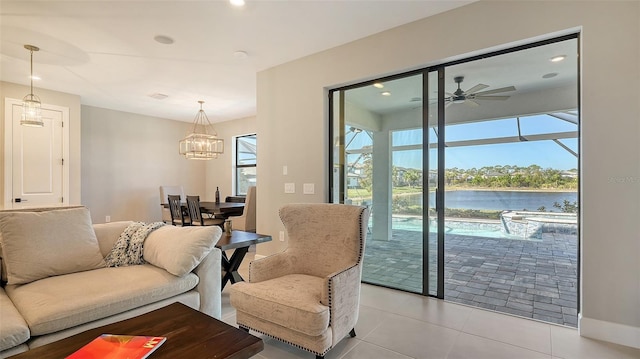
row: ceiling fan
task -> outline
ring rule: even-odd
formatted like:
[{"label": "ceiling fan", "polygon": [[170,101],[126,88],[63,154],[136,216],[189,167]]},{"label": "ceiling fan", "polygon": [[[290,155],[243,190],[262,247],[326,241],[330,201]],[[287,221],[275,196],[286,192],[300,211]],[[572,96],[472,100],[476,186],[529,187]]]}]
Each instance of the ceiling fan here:
[{"label": "ceiling fan", "polygon": [[487,95],[505,92],[514,91],[517,89],[513,86],[505,87],[496,89],[478,92],[490,86],[483,84],[478,84],[467,90],[463,91],[460,87],[461,82],[464,80],[464,76],[457,76],[453,78],[458,87],[456,91],[452,93],[446,92],[447,97],[445,97],[446,107],[450,106],[452,104],[464,103],[473,106],[477,106],[481,105],[476,100],[507,100],[510,96],[489,96]]}]

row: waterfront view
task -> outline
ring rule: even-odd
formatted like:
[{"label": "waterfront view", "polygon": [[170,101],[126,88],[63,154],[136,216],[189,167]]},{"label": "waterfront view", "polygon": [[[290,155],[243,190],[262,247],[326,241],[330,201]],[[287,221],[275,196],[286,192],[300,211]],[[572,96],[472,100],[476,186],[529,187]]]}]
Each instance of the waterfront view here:
[{"label": "waterfront view", "polygon": [[[553,42],[409,73],[332,91],[331,128],[331,202],[364,205],[371,210],[363,271],[363,281],[489,309],[570,326],[577,324],[578,281],[579,185],[579,122],[576,56],[577,40],[568,38]],[[548,98],[549,93],[530,91],[542,78],[545,85],[557,80],[552,101]],[[547,100],[538,102],[540,94]]]},{"label": "waterfront view", "polygon": [[[572,203],[577,202],[577,192],[566,192],[556,191],[552,192],[532,191],[523,190],[519,191],[489,190],[448,190],[445,195],[445,208],[458,208],[482,210],[518,210],[537,211],[542,208],[548,211],[561,211],[554,207],[555,202],[561,204],[566,200]],[[407,195],[407,199],[410,204],[422,204],[423,193]],[[435,196],[430,196],[429,201],[429,207],[435,207]]]}]

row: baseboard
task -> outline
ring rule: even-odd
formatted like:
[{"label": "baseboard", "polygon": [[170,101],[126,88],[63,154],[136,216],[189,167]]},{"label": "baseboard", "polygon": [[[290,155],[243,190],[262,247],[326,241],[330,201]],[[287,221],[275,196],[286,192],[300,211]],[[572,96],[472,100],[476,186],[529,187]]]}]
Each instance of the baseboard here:
[{"label": "baseboard", "polygon": [[580,314],[578,320],[579,324],[578,326],[580,335],[586,337],[605,341],[640,349],[640,328],[617,323],[610,322],[584,317]]}]

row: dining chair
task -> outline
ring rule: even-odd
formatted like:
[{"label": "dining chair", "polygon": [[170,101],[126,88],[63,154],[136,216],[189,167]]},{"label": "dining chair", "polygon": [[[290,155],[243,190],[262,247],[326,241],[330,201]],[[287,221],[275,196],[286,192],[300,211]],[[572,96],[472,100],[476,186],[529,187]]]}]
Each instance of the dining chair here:
[{"label": "dining chair", "polygon": [[170,210],[167,205],[168,203],[167,201],[168,195],[180,195],[181,199],[181,203],[186,201],[183,186],[177,185],[163,185],[159,187],[160,195],[160,202],[162,214],[162,221],[166,223],[172,223],[171,215]]},{"label": "dining chair", "polygon": [[191,225],[198,226],[211,226],[216,225],[222,227],[224,223],[224,219],[220,218],[207,218],[203,217],[201,210],[199,196],[190,196],[186,196],[187,201],[187,205],[189,216],[191,220]]},{"label": "dining chair", "polygon": [[238,216],[229,216],[228,219],[232,221],[232,225],[234,229],[238,229],[243,231],[254,232],[256,231],[256,186],[250,186],[247,191],[245,203],[243,210],[242,215]]},{"label": "dining chair", "polygon": [[244,196],[228,196],[225,198],[225,202],[236,203],[245,203],[246,199],[246,197]]},{"label": "dining chair", "polygon": [[191,224],[182,209],[182,203],[180,195],[168,195],[168,201],[171,217],[171,224],[174,225],[187,226]]}]

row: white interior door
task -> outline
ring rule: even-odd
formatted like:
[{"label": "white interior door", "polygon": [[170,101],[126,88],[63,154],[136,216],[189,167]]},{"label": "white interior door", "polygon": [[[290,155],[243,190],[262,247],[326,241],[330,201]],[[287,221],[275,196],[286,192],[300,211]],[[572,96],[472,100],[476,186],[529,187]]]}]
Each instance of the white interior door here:
[{"label": "white interior door", "polygon": [[5,160],[10,159],[10,164],[5,163],[5,170],[9,169],[11,173],[5,173],[5,186],[5,208],[22,208],[60,206],[68,203],[68,175],[68,164],[64,163],[66,142],[68,138],[68,132],[64,128],[64,123],[68,121],[68,108],[46,105],[42,105],[42,116],[44,124],[43,128],[21,126],[20,121],[22,112],[21,101],[14,100],[5,107],[11,110],[11,124],[4,127],[11,132],[6,134],[5,140],[10,140],[11,144],[5,143],[5,148],[10,148],[11,156]]}]

